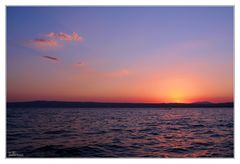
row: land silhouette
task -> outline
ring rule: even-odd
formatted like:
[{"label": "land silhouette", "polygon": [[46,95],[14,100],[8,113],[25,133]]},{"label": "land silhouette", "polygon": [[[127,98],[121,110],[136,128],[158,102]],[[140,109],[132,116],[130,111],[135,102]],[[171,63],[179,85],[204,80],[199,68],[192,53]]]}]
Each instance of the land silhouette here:
[{"label": "land silhouette", "polygon": [[127,103],[101,102],[78,102],[58,101],[30,101],[26,102],[7,102],[7,108],[169,108],[167,109],[174,108],[217,108],[234,107],[234,103],[232,102],[215,103],[209,102],[204,102],[184,103]]}]

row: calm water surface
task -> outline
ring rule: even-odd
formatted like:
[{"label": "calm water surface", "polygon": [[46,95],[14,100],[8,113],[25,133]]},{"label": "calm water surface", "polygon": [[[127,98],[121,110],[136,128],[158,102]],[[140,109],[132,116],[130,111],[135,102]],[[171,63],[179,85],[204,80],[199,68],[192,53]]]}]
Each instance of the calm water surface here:
[{"label": "calm water surface", "polygon": [[22,157],[233,157],[233,108],[197,108],[164,110],[160,109],[97,109],[64,108],[34,109],[22,109],[7,109],[7,157],[13,157],[17,156]]}]

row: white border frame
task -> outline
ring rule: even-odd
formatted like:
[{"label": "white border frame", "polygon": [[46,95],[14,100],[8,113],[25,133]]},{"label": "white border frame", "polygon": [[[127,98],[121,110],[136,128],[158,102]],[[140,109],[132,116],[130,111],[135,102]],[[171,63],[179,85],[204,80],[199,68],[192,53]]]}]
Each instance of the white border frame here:
[{"label": "white border frame", "polygon": [[63,158],[65,159],[54,158],[56,162],[60,163],[71,162],[86,162],[90,163],[94,162],[107,163],[112,163],[133,162],[132,159],[136,162],[140,163],[151,162],[155,163],[160,162],[167,162],[172,163],[179,162],[190,163],[194,162],[198,163],[207,162],[213,162],[224,163],[229,162],[236,163],[240,158],[240,147],[239,143],[240,133],[240,106],[239,102],[240,94],[240,78],[239,80],[240,72],[239,73],[240,67],[239,63],[240,59],[240,47],[239,49],[240,41],[239,33],[240,25],[240,0],[198,0],[200,1],[192,0],[146,0],[142,1],[138,0],[118,0],[66,0],[64,1],[56,0],[9,0],[2,3],[0,7],[0,24],[2,25],[0,31],[0,36],[5,36],[4,39],[1,39],[0,49],[1,53],[0,58],[0,74],[1,78],[0,83],[1,90],[0,101],[1,107],[0,111],[1,123],[0,121],[1,134],[0,145],[1,163],[4,162],[8,163],[17,162],[31,163],[35,160],[34,162],[48,162],[52,159],[43,159],[39,160],[33,159],[12,159],[6,158],[6,6],[69,6],[76,5],[91,6],[89,5],[98,6],[111,6],[115,5],[128,6],[132,5],[135,6],[151,6],[155,5],[168,6],[193,6],[197,5],[204,6],[234,6],[235,15],[234,20],[234,26],[235,54],[234,58],[235,62],[235,68],[234,75],[235,79],[234,92],[234,129],[234,159],[214,158],[202,158],[198,160],[192,159],[176,159],[146,158],[118,159],[102,159],[94,158],[96,159],[72,158]]}]

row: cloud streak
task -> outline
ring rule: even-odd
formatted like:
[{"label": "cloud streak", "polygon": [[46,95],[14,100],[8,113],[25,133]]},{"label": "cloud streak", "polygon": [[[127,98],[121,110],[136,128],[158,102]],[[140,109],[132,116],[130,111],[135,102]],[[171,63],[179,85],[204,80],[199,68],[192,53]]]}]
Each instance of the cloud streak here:
[{"label": "cloud streak", "polygon": [[46,39],[42,38],[39,38],[35,39],[31,41],[30,42],[30,43],[34,48],[43,49],[41,50],[56,48],[61,46],[61,44],[54,40]]},{"label": "cloud streak", "polygon": [[64,32],[57,33],[51,32],[46,35],[46,36],[51,39],[53,39],[65,41],[77,41],[81,42],[83,41],[83,37],[78,34],[79,33],[74,32],[70,35],[71,34],[63,33]]},{"label": "cloud streak", "polygon": [[130,75],[130,71],[127,69],[123,69],[119,70],[106,73],[105,74],[106,76],[111,77],[126,77]]},{"label": "cloud streak", "polygon": [[59,61],[59,58],[54,57],[50,56],[42,56],[43,58],[54,61]]}]

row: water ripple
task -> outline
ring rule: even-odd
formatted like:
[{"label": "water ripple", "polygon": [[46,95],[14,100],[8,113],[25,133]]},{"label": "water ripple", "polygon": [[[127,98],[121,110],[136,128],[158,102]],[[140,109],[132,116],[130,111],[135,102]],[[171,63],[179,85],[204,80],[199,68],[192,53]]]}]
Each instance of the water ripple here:
[{"label": "water ripple", "polygon": [[79,109],[75,108],[63,109],[7,109],[7,155],[13,152],[21,154],[25,157],[233,157],[233,110],[229,108],[213,109],[209,108],[187,109],[174,109],[170,110],[152,109]]}]

